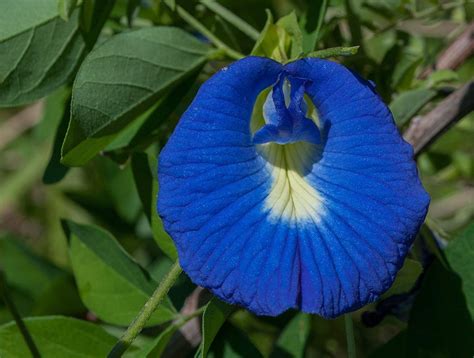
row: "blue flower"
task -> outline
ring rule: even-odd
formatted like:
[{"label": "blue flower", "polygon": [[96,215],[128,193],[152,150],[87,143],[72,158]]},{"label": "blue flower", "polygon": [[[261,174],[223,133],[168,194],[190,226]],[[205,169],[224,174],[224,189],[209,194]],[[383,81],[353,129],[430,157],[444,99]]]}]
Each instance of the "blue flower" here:
[{"label": "blue flower", "polygon": [[266,58],[248,57],[225,68],[204,83],[158,158],[160,191],[158,209],[166,229],[176,244],[181,266],[193,282],[206,288],[225,301],[242,306],[260,315],[278,315],[291,307],[326,317],[333,317],[358,308],[373,300],[390,287],[426,215],[429,199],[419,180],[411,146],[401,138],[388,109],[374,91],[373,86],[341,65],[321,59],[303,59],[284,65]]}]

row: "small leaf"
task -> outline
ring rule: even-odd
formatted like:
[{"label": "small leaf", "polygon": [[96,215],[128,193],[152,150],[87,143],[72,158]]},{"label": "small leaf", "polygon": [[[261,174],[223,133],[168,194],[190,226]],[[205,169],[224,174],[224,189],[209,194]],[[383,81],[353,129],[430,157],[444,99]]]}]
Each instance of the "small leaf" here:
[{"label": "small leaf", "polygon": [[200,346],[196,355],[198,357],[206,358],[210,347],[214,339],[218,333],[220,329],[232,312],[234,311],[234,307],[223,302],[214,297],[207,305],[203,315],[202,322],[202,341]]},{"label": "small leaf", "polygon": [[42,0],[34,3],[34,10],[30,0],[2,0],[2,10],[0,14],[0,52],[2,56],[0,68],[0,106],[16,106],[31,102],[44,96],[68,81],[75,72],[76,68],[82,57],[85,49],[85,44],[79,30],[78,16],[79,11],[75,9],[67,23],[59,17],[57,0]]},{"label": "small leaf", "polygon": [[[72,358],[89,357],[105,357],[116,342],[116,337],[112,336],[99,326],[85,321],[67,317],[56,317],[48,317],[28,318],[24,320],[27,327],[32,336],[37,347],[42,357],[68,357]],[[0,357],[30,357],[31,355],[22,336],[15,323],[11,322],[0,327]],[[129,349],[129,352],[136,352],[137,348],[133,346]]]},{"label": "small leaf", "polygon": [[177,257],[177,252],[174,244],[170,236],[165,231],[160,217],[158,216],[156,208],[156,203],[158,192],[158,181],[156,176],[157,164],[156,156],[150,155],[143,153],[135,153],[132,158],[131,164],[136,186],[146,215],[150,223],[155,241],[163,252],[174,261]]},{"label": "small leaf", "polygon": [[275,350],[271,357],[284,356],[290,356],[296,358],[300,358],[304,357],[305,346],[309,335],[311,325],[311,320],[309,315],[302,313],[298,313],[286,326],[277,341]]},{"label": "small leaf", "polygon": [[298,57],[302,52],[302,36],[295,13],[293,12],[281,18],[275,23],[273,23],[273,17],[270,11],[267,11],[267,21],[263,30],[253,49],[251,54],[257,56],[262,56],[271,58],[283,63],[287,62]]},{"label": "small leaf", "polygon": [[301,17],[300,23],[302,31],[303,47],[303,52],[311,52],[315,49],[320,35],[320,31],[323,24],[329,2],[328,0],[322,0],[320,1],[309,1],[307,10],[305,12],[304,16]]},{"label": "small leaf", "polygon": [[[115,239],[108,233],[96,227],[80,225],[66,220],[63,224],[69,238],[69,247],[72,266],[82,300],[87,307],[101,319],[109,323],[119,325],[129,325],[158,285],[121,247]],[[154,313],[148,322],[148,326],[159,324],[173,319],[175,315],[175,310],[167,299]]]},{"label": "small leaf", "polygon": [[247,357],[258,358],[263,357],[262,353],[260,352],[245,333],[230,324],[225,324],[223,328],[220,331],[208,355],[209,358],[236,358]]},{"label": "small leaf", "polygon": [[158,335],[153,342],[149,347],[145,354],[146,357],[149,358],[161,357],[163,353],[174,334],[181,327],[178,325],[171,325]]},{"label": "small leaf", "polygon": [[78,0],[58,0],[58,8],[59,14],[62,19],[66,21],[68,21],[71,15],[75,9],[78,3]]},{"label": "small leaf", "polygon": [[414,116],[418,113],[418,111],[434,98],[438,94],[435,90],[420,88],[422,89],[416,89],[403,92],[398,96],[394,99],[390,105],[390,109],[394,117],[397,126],[401,127],[406,123]]},{"label": "small leaf", "polygon": [[80,68],[73,87],[73,95],[70,124],[62,149],[62,163],[71,166],[79,166],[84,164],[112,141],[120,130],[126,127],[136,116],[145,111],[170,90],[201,68],[206,61],[209,48],[187,33],[177,28],[161,27],[152,27],[124,33],[114,36],[108,41],[94,49],[87,57]]},{"label": "small leaf", "polygon": [[415,74],[418,67],[423,61],[423,58],[413,54],[404,52],[402,50],[401,57],[397,62],[394,69],[392,76],[392,81],[391,83],[392,87],[398,90],[406,90],[410,88],[415,77]]},{"label": "small leaf", "polygon": [[398,273],[394,282],[387,292],[383,293],[382,299],[390,296],[399,294],[408,293],[413,287],[423,270],[421,264],[417,261],[407,258],[404,263],[402,267]]}]

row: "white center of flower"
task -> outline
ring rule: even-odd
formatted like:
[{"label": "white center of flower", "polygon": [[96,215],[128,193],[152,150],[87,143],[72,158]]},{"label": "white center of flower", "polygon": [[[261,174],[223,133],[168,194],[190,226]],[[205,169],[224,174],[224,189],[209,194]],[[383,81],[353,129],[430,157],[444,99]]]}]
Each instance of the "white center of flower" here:
[{"label": "white center of flower", "polygon": [[315,223],[319,222],[323,211],[323,198],[309,182],[307,175],[310,173],[312,164],[311,159],[317,156],[315,145],[303,142],[298,142],[284,145],[280,145],[275,143],[270,143],[259,146],[262,156],[268,161],[267,168],[270,172],[272,177],[272,185],[269,193],[265,201],[265,207],[270,210],[270,217],[278,220],[282,219],[295,222],[310,221]]}]

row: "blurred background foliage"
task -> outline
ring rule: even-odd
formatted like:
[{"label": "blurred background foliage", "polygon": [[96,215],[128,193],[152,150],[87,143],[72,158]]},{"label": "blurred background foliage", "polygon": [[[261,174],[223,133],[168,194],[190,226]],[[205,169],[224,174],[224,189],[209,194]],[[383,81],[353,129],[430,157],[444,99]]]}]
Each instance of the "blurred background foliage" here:
[{"label": "blurred background foliage", "polygon": [[[0,267],[5,276],[5,287],[23,317],[66,316],[90,322],[87,327],[66,318],[28,319],[30,332],[39,342],[52,333],[66,347],[88,356],[104,356],[169,268],[176,253],[154,210],[156,156],[203,81],[233,59],[225,53],[212,52],[208,34],[203,34],[186,18],[186,13],[237,53],[250,54],[259,32],[266,26],[268,8],[276,19],[295,11],[304,34],[313,34],[322,18],[316,49],[360,45],[357,55],[335,58],[375,83],[378,93],[389,104],[402,133],[416,117],[431,112],[439,102],[474,78],[473,37],[462,61],[443,68],[436,67],[448,46],[460,36],[473,21],[474,3],[470,1],[410,0],[259,0],[219,0],[218,4],[245,21],[250,28],[235,28],[223,12],[215,9],[215,1],[108,0],[104,2],[59,0],[60,15],[51,20],[70,34],[64,54],[53,72],[42,68],[42,56],[54,50],[54,46],[41,46],[41,35],[60,36],[51,29],[37,29],[35,40],[40,42],[18,63],[14,48],[21,48],[21,36],[13,37],[12,23],[0,22],[0,151]],[[474,116],[471,112],[448,130],[417,157],[423,184],[433,198],[428,218],[394,286],[378,302],[353,313],[357,355],[362,356],[468,357],[473,355],[474,277]],[[140,356],[193,356],[195,349],[204,356],[217,333],[208,355],[215,357],[253,356],[342,357],[348,355],[343,318],[328,320],[291,311],[278,318],[264,318],[211,301],[204,315],[204,342],[186,336],[181,319],[190,320],[187,303],[198,293],[184,274],[129,354]],[[195,46],[194,58],[163,58],[188,66],[180,78],[164,77],[140,69],[140,64],[112,60],[101,67],[92,60],[99,43],[104,54],[127,50],[127,37],[136,45],[145,39],[128,32],[153,26],[177,26],[187,33],[173,34],[177,42]],[[106,128],[99,127],[100,115],[88,133],[70,130],[65,140],[71,113],[90,124],[92,112],[80,107],[82,100],[123,108],[131,102],[135,107]],[[120,78],[142,78],[153,83],[154,96],[143,105],[137,106],[139,93],[120,85],[108,89],[86,86],[103,74]],[[12,325],[0,326],[0,356],[23,356],[25,345]],[[19,22],[28,20],[27,12],[35,12],[38,3],[25,0],[18,2]],[[12,320],[9,310],[0,300],[0,325]],[[92,343],[80,332],[96,332],[102,343]],[[5,73],[18,70],[21,81],[35,84],[12,82]],[[56,332],[70,329],[77,333],[76,342]],[[41,80],[30,79],[30,67],[43,71]],[[150,48],[143,56],[159,52],[160,48]],[[77,40],[77,27],[86,35]],[[6,1],[0,10],[13,5]]]}]

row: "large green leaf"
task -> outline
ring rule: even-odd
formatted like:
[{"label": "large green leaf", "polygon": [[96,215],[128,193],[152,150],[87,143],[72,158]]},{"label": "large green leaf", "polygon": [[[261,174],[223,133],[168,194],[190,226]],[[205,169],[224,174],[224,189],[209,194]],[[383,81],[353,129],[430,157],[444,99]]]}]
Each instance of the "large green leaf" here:
[{"label": "large green leaf", "polygon": [[462,282],[458,276],[444,267],[437,259],[429,269],[424,280],[421,291],[418,295],[412,308],[407,332],[406,357],[472,357],[474,353],[474,325],[468,311],[467,304],[462,288]]},{"label": "large green leaf", "polygon": [[201,68],[207,60],[209,47],[180,29],[168,27],[152,27],[124,33],[114,36],[108,41],[94,49],[86,58],[79,71],[74,84],[70,123],[62,150],[62,163],[72,166],[79,166],[84,164],[114,139],[117,133],[141,113],[145,111],[176,85]]},{"label": "large green leaf", "polygon": [[158,192],[158,181],[156,175],[157,167],[157,161],[156,156],[148,155],[144,153],[135,153],[132,157],[131,163],[136,186],[146,215],[150,223],[155,241],[163,252],[174,261],[177,257],[177,252],[174,244],[171,238],[166,232],[163,227],[163,224],[156,210],[156,203]]},{"label": "large green leaf", "polygon": [[[123,325],[128,325],[134,318],[151,295],[158,284],[128,255],[111,235],[103,230],[92,226],[81,225],[68,221],[63,223],[69,237],[71,262],[81,297],[85,305],[101,319],[112,324]],[[169,300],[165,300],[148,321],[148,325],[155,325],[173,319],[175,315],[175,311]]]},{"label": "large green leaf", "polygon": [[[99,326],[85,321],[64,317],[42,317],[25,319],[26,325],[42,357],[95,358],[105,357],[116,342],[116,337],[112,336]],[[0,356],[5,358],[10,357],[30,357],[31,355],[19,330],[14,322],[0,326]],[[137,347],[130,347],[129,352],[137,351]]]},{"label": "large green leaf", "polygon": [[0,106],[16,106],[33,101],[46,95],[67,81],[74,73],[84,51],[85,44],[79,30],[78,14],[79,10],[73,11],[68,22],[60,18],[57,0],[2,0],[0,4],[0,51],[2,55],[0,63]]}]

